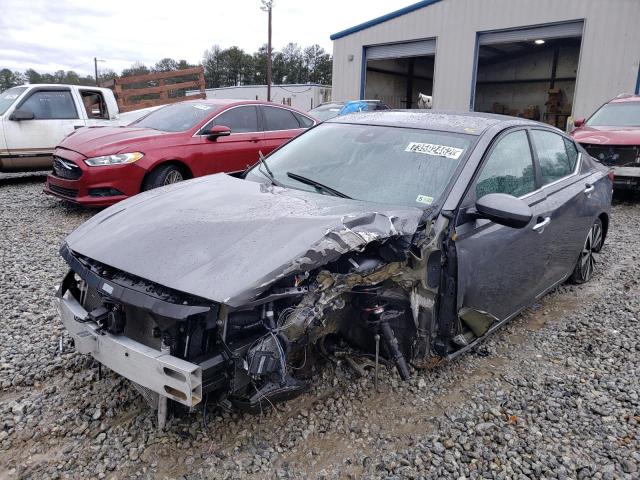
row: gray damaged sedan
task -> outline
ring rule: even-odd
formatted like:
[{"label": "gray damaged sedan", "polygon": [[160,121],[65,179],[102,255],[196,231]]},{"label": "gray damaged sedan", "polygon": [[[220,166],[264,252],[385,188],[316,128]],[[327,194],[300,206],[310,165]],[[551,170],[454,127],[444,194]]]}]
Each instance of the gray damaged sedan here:
[{"label": "gray damaged sedan", "polygon": [[343,355],[356,367],[379,362],[394,367],[403,380],[411,376],[411,368],[427,368],[469,350],[549,290],[568,280],[581,284],[591,278],[608,229],[613,180],[610,172],[561,131],[537,122],[501,116],[407,111],[391,111],[347,115],[313,128],[261,160],[240,179],[221,174],[200,178],[147,192],[102,211],[71,234],[60,250],[70,269],[56,295],[61,317],[78,350],[132,381],[158,411],[161,428],[169,406],[208,404],[253,411],[305,392],[323,358]]}]

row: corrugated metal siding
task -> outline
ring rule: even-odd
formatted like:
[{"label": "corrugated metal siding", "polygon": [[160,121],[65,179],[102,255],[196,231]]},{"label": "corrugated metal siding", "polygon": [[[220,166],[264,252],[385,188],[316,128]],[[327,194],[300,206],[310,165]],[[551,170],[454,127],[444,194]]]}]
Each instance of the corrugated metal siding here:
[{"label": "corrugated metal siding", "polygon": [[482,45],[522,41],[532,41],[536,39],[554,39],[581,36],[583,31],[583,21],[536,27],[528,29],[507,30],[506,31],[486,33],[479,35],[479,44]]},{"label": "corrugated metal siding", "polygon": [[334,41],[333,98],[339,100],[359,98],[363,46],[404,41],[417,38],[436,38],[437,46],[433,95],[435,108],[461,110],[467,110],[470,103],[476,53],[477,32],[535,26],[552,23],[584,20],[584,29],[574,104],[574,116],[587,116],[601,104],[621,92],[632,92],[636,84],[640,59],[640,0],[444,0],[429,6]]},{"label": "corrugated metal siding", "polygon": [[367,60],[394,58],[411,57],[431,55],[435,54],[436,43],[435,40],[423,40],[410,42],[372,46],[366,47],[366,56]]}]

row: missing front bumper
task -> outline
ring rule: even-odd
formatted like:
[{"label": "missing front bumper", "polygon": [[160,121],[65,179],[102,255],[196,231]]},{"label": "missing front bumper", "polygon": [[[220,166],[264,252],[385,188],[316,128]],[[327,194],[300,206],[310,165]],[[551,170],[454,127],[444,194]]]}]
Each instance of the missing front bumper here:
[{"label": "missing front bumper", "polygon": [[158,394],[190,407],[198,404],[202,399],[202,369],[197,365],[172,356],[167,353],[148,347],[125,336],[115,335],[99,330],[99,326],[95,323],[87,320],[87,312],[68,290],[63,297],[57,297],[55,301],[65,328],[73,338],[78,352],[91,355],[99,362],[124,377]]}]

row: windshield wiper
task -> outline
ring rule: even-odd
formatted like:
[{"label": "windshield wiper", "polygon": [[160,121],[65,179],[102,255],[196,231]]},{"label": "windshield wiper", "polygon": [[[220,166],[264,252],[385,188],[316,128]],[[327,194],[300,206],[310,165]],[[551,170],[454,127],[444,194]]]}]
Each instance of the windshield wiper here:
[{"label": "windshield wiper", "polygon": [[319,190],[322,190],[335,196],[342,197],[340,198],[352,199],[349,196],[332,188],[322,184],[316,181],[300,175],[290,172],[286,172],[287,176],[302,183],[312,186]]},{"label": "windshield wiper", "polygon": [[[267,164],[264,157],[263,153],[259,150],[259,161],[258,170],[270,180],[272,184],[278,186],[282,186],[275,178],[273,173]],[[265,168],[266,172],[262,170],[262,166]]]}]

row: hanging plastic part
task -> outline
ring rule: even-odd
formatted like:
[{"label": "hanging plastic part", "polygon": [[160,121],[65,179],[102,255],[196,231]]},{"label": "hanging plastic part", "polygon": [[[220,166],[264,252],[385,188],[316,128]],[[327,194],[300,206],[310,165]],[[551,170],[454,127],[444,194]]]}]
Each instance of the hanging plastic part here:
[{"label": "hanging plastic part", "polygon": [[[158,402],[158,409],[157,413],[158,425],[158,430],[163,431],[165,427],[166,423],[167,416],[168,398],[163,395],[159,395]],[[170,353],[170,347],[163,338],[160,350],[164,353]]]},{"label": "hanging plastic part", "polygon": [[375,388],[376,392],[379,392],[378,384],[379,372],[379,350],[380,336],[379,334],[375,334],[374,338],[375,342]]}]

